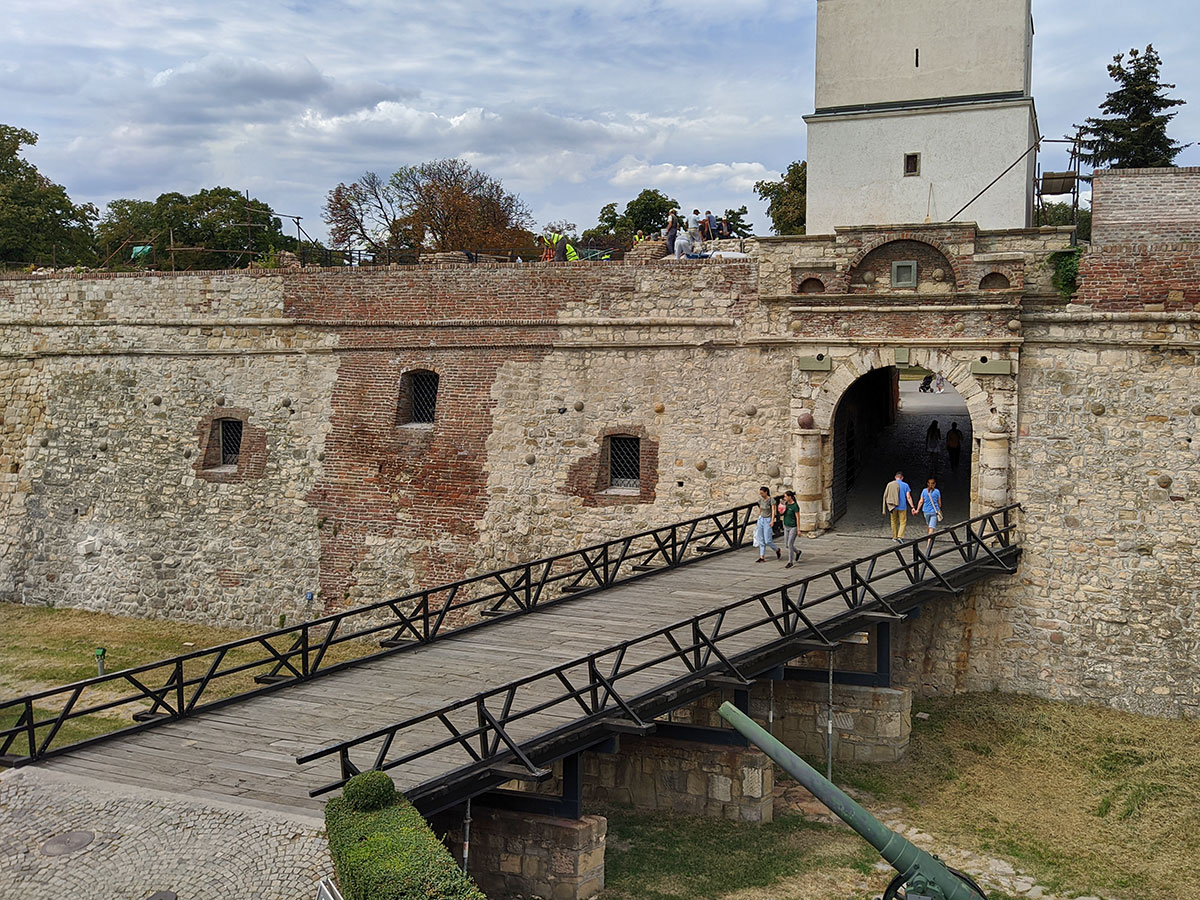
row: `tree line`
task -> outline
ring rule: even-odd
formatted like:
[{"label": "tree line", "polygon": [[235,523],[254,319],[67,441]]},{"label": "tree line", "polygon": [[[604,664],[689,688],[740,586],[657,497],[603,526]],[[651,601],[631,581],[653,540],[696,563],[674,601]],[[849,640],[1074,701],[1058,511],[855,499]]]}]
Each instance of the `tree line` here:
[{"label": "tree line", "polygon": [[[272,263],[279,253],[326,249],[299,230],[293,237],[268,203],[219,185],[190,195],[171,191],[151,200],[121,198],[109,202],[102,213],[92,203],[74,204],[64,187],[51,181],[21,156],[21,148],[36,145],[37,133],[0,123],[0,263],[69,266],[164,266],[179,253],[182,268],[217,269]],[[528,206],[498,180],[459,159],[442,159],[401,167],[386,177],[368,171],[352,183],[340,183],[328,192],[322,209],[331,247],[385,255],[431,251],[530,248],[536,244],[535,222]],[[1101,116],[1087,118],[1079,130],[1081,159],[1087,166],[1121,168],[1170,166],[1186,146],[1168,136],[1167,127],[1185,101],[1166,96],[1176,86],[1160,80],[1161,59],[1152,45],[1115,56],[1107,71],[1117,86],[1100,106]],[[639,231],[649,237],[665,229],[670,209],[681,210],[679,202],[658,189],[647,188],[625,203],[611,202],[600,207],[596,225],[578,234],[574,222],[549,222],[544,229],[596,246],[629,248]],[[797,159],[775,180],[761,180],[753,186],[777,235],[805,233],[807,164]],[[736,236],[752,234],[746,205],[723,212]],[[1067,224],[1072,212],[1066,203],[1047,203],[1048,224]],[[1089,238],[1090,212],[1082,210],[1079,225],[1080,238]]]}]

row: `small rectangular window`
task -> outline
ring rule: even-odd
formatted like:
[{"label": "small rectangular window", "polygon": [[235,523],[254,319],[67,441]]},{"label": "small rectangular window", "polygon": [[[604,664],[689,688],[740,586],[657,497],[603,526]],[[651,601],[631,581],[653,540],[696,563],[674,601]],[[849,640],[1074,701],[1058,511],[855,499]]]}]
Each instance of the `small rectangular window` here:
[{"label": "small rectangular window", "polygon": [[891,287],[917,287],[917,261],[893,261],[891,265]]},{"label": "small rectangular window", "polygon": [[242,421],[233,419],[219,419],[220,431],[221,465],[237,465],[242,441],[243,427]]},{"label": "small rectangular window", "polygon": [[920,153],[907,153],[904,155],[903,168],[903,174],[906,176],[916,176],[920,174]]},{"label": "small rectangular window", "polygon": [[919,49],[920,48],[916,48],[914,52],[914,66],[918,68],[920,64]]},{"label": "small rectangular window", "polygon": [[610,475],[609,484],[611,488],[632,489],[636,490],[641,488],[640,457],[640,439],[636,437],[622,436],[611,436],[609,440],[609,453]]},{"label": "small rectangular window", "polygon": [[413,372],[412,389],[412,421],[416,423],[433,423],[435,415],[439,376],[434,372],[428,371]]}]

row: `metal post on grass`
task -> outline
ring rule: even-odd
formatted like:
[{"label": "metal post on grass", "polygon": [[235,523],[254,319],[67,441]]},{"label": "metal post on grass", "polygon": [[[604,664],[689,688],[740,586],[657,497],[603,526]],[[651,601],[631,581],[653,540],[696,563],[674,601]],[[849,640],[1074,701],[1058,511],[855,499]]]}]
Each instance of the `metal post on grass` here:
[{"label": "metal post on grass", "polygon": [[834,653],[832,649],[828,651],[828,687],[827,710],[826,763],[826,779],[832,781],[833,726],[833,715],[834,703],[833,699],[834,669]]},{"label": "metal post on grass", "polygon": [[463,821],[463,848],[462,867],[464,874],[468,873],[470,839],[471,813],[471,797],[466,800],[464,820]]}]

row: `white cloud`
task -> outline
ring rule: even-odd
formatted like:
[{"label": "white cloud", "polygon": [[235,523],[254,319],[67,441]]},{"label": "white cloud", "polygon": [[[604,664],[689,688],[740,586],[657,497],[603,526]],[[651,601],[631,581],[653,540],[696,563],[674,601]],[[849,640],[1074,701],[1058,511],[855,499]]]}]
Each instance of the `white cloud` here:
[{"label": "white cloud", "polygon": [[[754,181],[774,177],[806,152],[803,116],[812,106],[815,2],[781,4],[760,0],[619,0],[549,4],[503,0],[447,0],[435,5],[407,0],[215,0],[205,5],[132,6],[123,0],[9,0],[0,45],[0,104],[4,121],[41,134],[29,157],[81,202],[194,190],[219,183],[249,189],[281,211],[303,215],[310,232],[321,233],[320,207],[328,190],[340,181],[437,157],[462,156],[520,192],[541,221],[563,217],[588,227],[604,202],[625,202],[646,186],[674,192],[678,199],[701,198],[701,208],[751,206],[751,220],[765,231],[766,221],[751,189]],[[1170,0],[1140,7],[1100,0],[1082,18],[1076,2],[1035,0],[1035,88],[1042,131],[1056,137],[1092,113],[1111,86],[1104,67],[1114,53],[1153,42],[1164,58],[1164,77],[1180,85],[1174,94],[1189,100],[1170,130],[1183,142],[1200,134],[1200,58],[1192,52],[1197,29],[1192,0]],[[1200,162],[1200,148],[1191,148],[1179,162]]]}]

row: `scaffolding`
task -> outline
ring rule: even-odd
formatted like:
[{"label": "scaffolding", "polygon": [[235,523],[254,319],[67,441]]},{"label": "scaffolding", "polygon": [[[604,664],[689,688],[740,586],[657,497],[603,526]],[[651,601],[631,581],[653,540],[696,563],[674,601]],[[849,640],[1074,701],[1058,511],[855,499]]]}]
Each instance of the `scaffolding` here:
[{"label": "scaffolding", "polygon": [[1069,224],[1076,228],[1076,232],[1072,234],[1072,243],[1076,243],[1079,218],[1080,185],[1083,178],[1081,169],[1082,165],[1081,130],[1072,137],[1065,137],[1061,139],[1043,139],[1042,144],[1065,144],[1069,146],[1067,170],[1061,171],[1043,171],[1039,160],[1035,184],[1035,194],[1037,225],[1041,226],[1050,224],[1046,201],[1047,197],[1069,196],[1070,216]]}]

